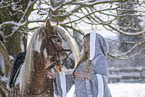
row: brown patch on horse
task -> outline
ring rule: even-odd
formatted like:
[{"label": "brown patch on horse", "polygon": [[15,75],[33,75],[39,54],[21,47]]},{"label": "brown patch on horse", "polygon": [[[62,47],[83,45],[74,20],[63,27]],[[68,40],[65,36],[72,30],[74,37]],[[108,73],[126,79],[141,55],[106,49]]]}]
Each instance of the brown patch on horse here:
[{"label": "brown patch on horse", "polygon": [[47,37],[46,32],[45,34],[46,30],[43,26],[42,28],[40,28],[39,36],[40,38],[38,39],[42,40]]},{"label": "brown patch on horse", "polygon": [[45,95],[44,97],[49,94],[49,97],[53,97],[53,93],[54,89],[53,88],[53,84],[52,79],[50,79],[46,76],[45,71],[45,69],[44,62],[43,62],[41,57],[39,53],[38,52],[34,52],[34,70],[31,72],[33,72],[32,75],[33,73],[30,85],[30,90],[31,90],[30,92],[33,96],[33,94],[37,94],[41,93],[44,89],[47,89],[45,88],[49,85],[47,84],[50,84],[49,91],[47,90],[43,93],[40,95]]}]

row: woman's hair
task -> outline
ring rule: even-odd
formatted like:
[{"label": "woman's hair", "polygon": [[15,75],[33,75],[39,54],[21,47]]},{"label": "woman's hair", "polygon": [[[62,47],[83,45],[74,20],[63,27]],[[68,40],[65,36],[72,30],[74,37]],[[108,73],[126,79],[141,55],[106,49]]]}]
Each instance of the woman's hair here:
[{"label": "woman's hair", "polygon": [[[83,51],[80,59],[78,63],[79,64],[80,64],[85,61],[89,58],[89,50],[87,53],[84,49],[84,48],[83,46]],[[89,45],[90,43],[90,33],[88,33],[84,35],[83,38],[83,42],[84,44],[84,39],[86,39]]]},{"label": "woman's hair", "polygon": [[90,39],[90,33],[85,33],[87,34],[84,34],[83,38],[86,37],[88,39]]}]

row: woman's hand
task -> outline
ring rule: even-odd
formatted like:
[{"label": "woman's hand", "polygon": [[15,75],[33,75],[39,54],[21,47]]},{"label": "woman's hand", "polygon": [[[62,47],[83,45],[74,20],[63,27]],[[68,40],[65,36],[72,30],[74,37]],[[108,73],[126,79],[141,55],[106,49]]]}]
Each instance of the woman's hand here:
[{"label": "woman's hand", "polygon": [[47,78],[48,76],[50,80],[51,79],[55,78],[55,74],[52,73],[48,71],[47,74]]},{"label": "woman's hand", "polygon": [[78,64],[75,64],[75,67],[72,73],[73,79],[75,78],[75,72],[78,66]]},{"label": "woman's hand", "polygon": [[90,80],[92,79],[92,77],[90,73],[82,72],[83,71],[78,71],[74,73],[77,78],[86,78]]}]

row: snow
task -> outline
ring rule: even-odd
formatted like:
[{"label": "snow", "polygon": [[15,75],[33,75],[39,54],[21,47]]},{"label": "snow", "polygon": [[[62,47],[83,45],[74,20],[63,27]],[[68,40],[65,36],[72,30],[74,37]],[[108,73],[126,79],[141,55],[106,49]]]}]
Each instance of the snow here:
[{"label": "snow", "polygon": [[24,18],[32,4],[36,1],[35,0],[33,1],[30,0],[27,6],[27,7],[24,12],[22,18],[21,16],[20,22],[24,20]]},{"label": "snow", "polygon": [[[2,76],[0,76],[0,81],[3,82],[8,82],[8,79],[6,75]],[[0,95],[0,97],[1,97],[1,96]]]},{"label": "snow", "polygon": [[24,52],[24,46],[23,37],[25,36],[21,36],[20,38],[20,42],[21,46],[20,44],[22,52]]},{"label": "snow", "polygon": [[[108,85],[110,89],[110,91],[112,95],[112,97],[145,97],[145,92],[144,91],[145,87],[145,83],[109,83]],[[67,95],[67,97],[75,97],[73,95],[75,87],[73,86]]]},{"label": "snow", "polygon": [[1,68],[0,72],[1,70],[4,75],[5,73],[5,69],[4,60],[2,54],[0,52],[0,70]]},{"label": "snow", "polygon": [[144,91],[145,87],[145,83],[111,83],[113,84],[108,84],[112,95],[112,97],[145,97],[145,92]]},{"label": "snow", "polygon": [[9,55],[10,60],[14,60],[14,57],[11,55]]},{"label": "snow", "polygon": [[[2,22],[4,23],[0,24],[0,28],[3,28],[1,27],[8,24],[12,24],[16,26],[13,27],[12,33],[6,36],[4,36],[2,36],[6,38],[13,35],[15,31],[19,29],[20,26],[24,26],[26,23],[26,21],[21,23],[22,22],[9,21],[5,21],[7,22]],[[3,33],[1,34],[3,35]]]},{"label": "snow", "polygon": [[13,21],[5,21],[7,22],[2,22],[4,23],[0,24],[0,28],[2,28],[2,26],[8,24],[12,24],[18,26],[23,26],[26,22],[26,21],[22,23]]},{"label": "snow", "polygon": [[113,2],[111,3],[115,2],[119,2],[116,0],[100,0],[98,1],[99,0],[89,3],[88,2],[86,3],[82,2],[84,1],[76,2],[71,2],[74,3],[76,5],[89,6],[95,5],[96,4],[107,3],[111,2],[109,3]]}]

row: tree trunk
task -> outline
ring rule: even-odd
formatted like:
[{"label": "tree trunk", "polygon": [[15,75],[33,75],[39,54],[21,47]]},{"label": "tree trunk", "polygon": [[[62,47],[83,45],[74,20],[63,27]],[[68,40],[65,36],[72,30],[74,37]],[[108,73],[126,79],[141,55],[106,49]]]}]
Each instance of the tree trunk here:
[{"label": "tree trunk", "polygon": [[[2,64],[0,62],[0,76],[2,76],[6,75],[7,79],[9,78],[12,62],[16,56],[18,54],[21,52],[26,50],[27,42],[27,40],[25,36],[24,32],[28,32],[24,29],[27,28],[27,21],[28,17],[33,9],[33,6],[35,2],[35,0],[3,0],[5,1],[1,2],[0,13],[0,54],[2,55],[3,59],[2,58],[4,64]],[[9,95],[8,91],[7,93],[6,91],[6,87],[5,87],[7,83],[6,84],[7,80],[3,82],[0,78],[0,83],[3,83],[1,84],[0,85],[0,93],[2,97],[5,97]],[[3,75],[2,68],[1,70],[2,65],[5,65],[5,75],[4,73]],[[8,55],[10,55],[14,58],[9,58],[11,57]]]}]

